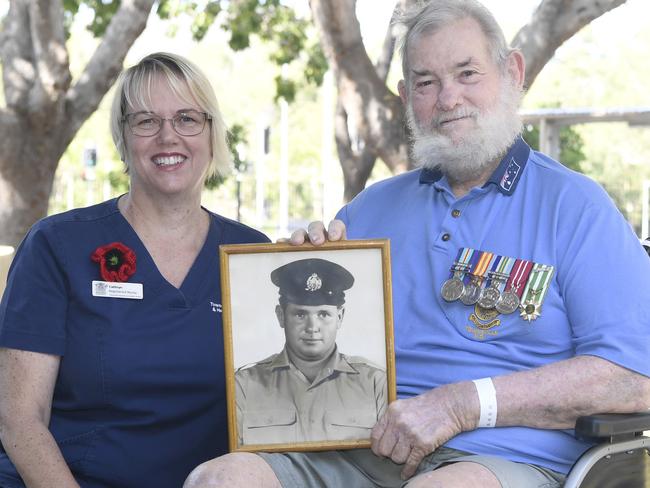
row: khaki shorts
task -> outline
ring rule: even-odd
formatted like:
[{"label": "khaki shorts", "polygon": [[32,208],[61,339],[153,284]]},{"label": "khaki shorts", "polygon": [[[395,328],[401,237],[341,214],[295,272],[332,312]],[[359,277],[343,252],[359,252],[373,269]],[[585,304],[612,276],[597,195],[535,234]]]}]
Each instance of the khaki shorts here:
[{"label": "khaki shorts", "polygon": [[[389,460],[377,457],[368,448],[342,451],[275,453],[258,453],[272,467],[283,488],[399,488],[408,483],[400,479],[401,466]],[[492,456],[475,455],[453,449],[442,447],[425,458],[420,464],[417,474],[433,471],[443,465],[461,461],[478,463],[489,469],[499,480],[503,488],[560,488],[566,476],[551,470],[533,465],[514,462]]]}]

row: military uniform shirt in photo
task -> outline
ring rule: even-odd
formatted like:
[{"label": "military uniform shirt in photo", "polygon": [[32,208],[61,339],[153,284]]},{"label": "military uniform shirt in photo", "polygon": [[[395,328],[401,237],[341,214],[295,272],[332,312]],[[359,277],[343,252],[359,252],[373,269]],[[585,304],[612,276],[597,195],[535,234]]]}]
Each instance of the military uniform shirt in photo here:
[{"label": "military uniform shirt in photo", "polygon": [[[179,488],[190,471],[200,463],[227,452],[227,425],[218,246],[224,243],[269,242],[265,235],[236,222],[211,213],[208,237],[179,290],[164,280],[139,238],[118,210],[116,199],[95,206],[71,211],[43,219],[32,228],[17,251],[0,308],[0,346],[62,356],[54,392],[50,429],[81,488]],[[100,280],[99,265],[90,259],[92,251],[117,240],[136,252],[137,271],[127,282],[143,284],[143,299],[104,298],[91,295],[91,281]],[[4,451],[0,455],[0,487],[24,487]]]},{"label": "military uniform shirt in photo", "polygon": [[257,444],[286,443],[369,439],[371,430],[386,408],[387,398],[385,372],[361,357],[344,355],[336,351],[329,362],[311,383],[290,361],[284,348],[283,351],[249,367],[240,369],[235,373],[237,414],[240,442],[246,445]]},{"label": "military uniform shirt in photo", "polygon": [[[336,216],[346,222],[348,238],[389,238],[391,247],[397,384],[399,398],[411,397],[443,384],[526,370],[578,355],[594,355],[645,375],[650,375],[650,261],[630,227],[599,184],[530,149],[523,140],[518,138],[486,184],[456,199],[445,177],[431,170],[415,170],[378,183],[364,190]],[[506,315],[477,316],[475,306],[464,305],[461,301],[446,302],[441,296],[441,289],[460,248],[472,248],[556,267],[537,319],[527,322],[517,312]],[[510,427],[469,431],[450,440],[446,446],[475,453],[500,456],[516,461],[541,465],[564,473],[589,445],[573,439],[573,432]]]}]

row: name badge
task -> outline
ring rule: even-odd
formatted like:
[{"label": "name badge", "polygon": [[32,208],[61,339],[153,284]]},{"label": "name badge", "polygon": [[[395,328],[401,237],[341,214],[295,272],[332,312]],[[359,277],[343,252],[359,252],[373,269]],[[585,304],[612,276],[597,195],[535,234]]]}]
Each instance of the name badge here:
[{"label": "name badge", "polygon": [[112,282],[100,281],[92,280],[92,295],[96,297],[133,299],[143,299],[143,285],[140,283]]}]

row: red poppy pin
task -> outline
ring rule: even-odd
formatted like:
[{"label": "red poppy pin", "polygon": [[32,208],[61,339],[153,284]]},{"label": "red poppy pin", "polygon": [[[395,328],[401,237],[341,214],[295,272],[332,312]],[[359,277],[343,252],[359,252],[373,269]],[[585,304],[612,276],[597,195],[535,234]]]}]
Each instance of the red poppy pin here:
[{"label": "red poppy pin", "polygon": [[119,242],[115,242],[99,247],[92,253],[91,260],[100,264],[100,274],[103,280],[109,282],[125,282],[136,272],[136,254],[130,248]]}]

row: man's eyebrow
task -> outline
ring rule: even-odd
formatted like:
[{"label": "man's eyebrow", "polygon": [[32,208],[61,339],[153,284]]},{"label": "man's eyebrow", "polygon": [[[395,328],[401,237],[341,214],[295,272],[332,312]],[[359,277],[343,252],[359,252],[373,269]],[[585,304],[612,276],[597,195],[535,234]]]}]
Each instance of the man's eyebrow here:
[{"label": "man's eyebrow", "polygon": [[[461,61],[455,64],[456,68],[463,68],[475,63],[474,58],[470,57],[466,59]],[[419,76],[429,76],[433,74],[431,70],[425,69],[420,70],[411,68],[411,71],[414,75]]]},{"label": "man's eyebrow", "polygon": [[473,63],[473,61],[472,57],[470,57],[465,60],[458,63],[456,65],[457,68],[462,68],[468,66]]}]

